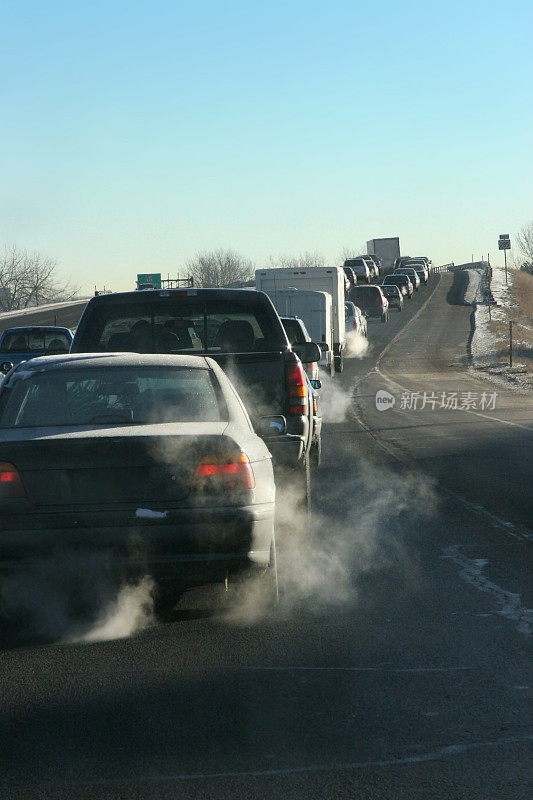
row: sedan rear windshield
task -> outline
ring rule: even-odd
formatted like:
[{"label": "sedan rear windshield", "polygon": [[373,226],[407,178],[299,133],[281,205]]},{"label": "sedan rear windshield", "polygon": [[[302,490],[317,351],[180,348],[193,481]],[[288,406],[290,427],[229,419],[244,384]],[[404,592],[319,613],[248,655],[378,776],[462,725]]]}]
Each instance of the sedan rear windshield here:
[{"label": "sedan rear windshield", "polygon": [[50,352],[68,352],[71,344],[71,339],[67,332],[63,331],[42,331],[29,329],[29,330],[6,331],[3,336],[0,343],[0,352],[4,353],[15,352],[22,352],[35,355]]},{"label": "sedan rear windshield", "polygon": [[234,353],[278,350],[287,343],[283,339],[283,328],[277,330],[272,323],[273,313],[262,303],[251,305],[248,298],[207,298],[189,296],[157,297],[125,302],[107,302],[93,309],[88,323],[79,333],[78,351],[93,352],[187,353],[193,354],[220,353],[229,352]]},{"label": "sedan rear windshield", "polygon": [[386,277],[384,282],[390,284],[408,284],[409,278],[406,274],[400,273],[392,275]]},{"label": "sedan rear windshield", "polygon": [[350,295],[356,305],[360,306],[381,305],[383,300],[380,290],[376,287],[355,287],[352,291]]},{"label": "sedan rear windshield", "polygon": [[302,344],[308,341],[305,334],[302,323],[295,319],[283,318],[282,323],[284,327],[291,345],[296,344]]},{"label": "sedan rear windshield", "polygon": [[0,399],[0,427],[28,427],[115,424],[144,424],[199,421],[217,421],[227,419],[227,411],[218,385],[209,369],[154,367],[126,367],[53,370],[48,372],[28,372],[23,370],[12,376],[9,387],[5,388]]}]

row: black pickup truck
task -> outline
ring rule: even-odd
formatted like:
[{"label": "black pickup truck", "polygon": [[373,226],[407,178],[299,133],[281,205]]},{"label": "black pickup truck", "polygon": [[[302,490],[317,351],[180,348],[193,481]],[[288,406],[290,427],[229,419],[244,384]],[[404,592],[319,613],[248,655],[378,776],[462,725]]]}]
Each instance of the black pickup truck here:
[{"label": "black pickup truck", "polygon": [[[207,289],[180,289],[135,291],[95,296],[88,302],[78,326],[70,352],[111,352],[170,353],[206,355],[216,360],[228,375],[239,392],[257,433],[264,439],[272,454],[274,465],[292,467],[304,483],[307,505],[310,501],[309,458],[312,442],[312,404],[302,363],[320,360],[320,352],[316,344],[309,342],[297,354],[292,350],[277,312],[267,294],[255,290]],[[264,419],[275,415],[283,416],[286,424],[274,425],[265,426]]]}]

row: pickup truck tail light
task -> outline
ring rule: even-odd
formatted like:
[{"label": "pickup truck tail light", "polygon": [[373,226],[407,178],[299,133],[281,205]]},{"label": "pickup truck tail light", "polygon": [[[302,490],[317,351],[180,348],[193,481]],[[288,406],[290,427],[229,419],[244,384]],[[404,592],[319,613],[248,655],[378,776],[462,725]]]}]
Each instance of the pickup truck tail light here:
[{"label": "pickup truck tail light", "polygon": [[0,499],[7,499],[25,497],[26,493],[19,473],[17,469],[13,464],[6,462],[0,462]]},{"label": "pickup truck tail light", "polygon": [[287,365],[287,382],[289,415],[305,415],[307,412],[307,385],[303,368],[301,363]]},{"label": "pickup truck tail light", "polygon": [[255,480],[252,468],[247,455],[241,452],[229,454],[212,454],[204,456],[197,465],[191,487],[193,491],[213,492],[240,489],[251,489],[255,487]]}]

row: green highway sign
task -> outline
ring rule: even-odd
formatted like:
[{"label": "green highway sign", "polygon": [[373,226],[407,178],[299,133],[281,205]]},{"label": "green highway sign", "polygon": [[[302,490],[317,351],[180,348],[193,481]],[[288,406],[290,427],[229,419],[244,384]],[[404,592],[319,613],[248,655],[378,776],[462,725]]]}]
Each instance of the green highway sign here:
[{"label": "green highway sign", "polygon": [[137,274],[137,288],[139,289],[145,286],[149,286],[151,288],[161,289],[161,273],[152,273],[150,274]]}]

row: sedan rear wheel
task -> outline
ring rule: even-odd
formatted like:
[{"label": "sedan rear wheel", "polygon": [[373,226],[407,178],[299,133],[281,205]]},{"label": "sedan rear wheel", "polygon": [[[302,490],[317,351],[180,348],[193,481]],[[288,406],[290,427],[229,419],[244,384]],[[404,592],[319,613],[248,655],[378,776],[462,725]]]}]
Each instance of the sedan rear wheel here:
[{"label": "sedan rear wheel", "polygon": [[166,620],[170,618],[179,598],[182,593],[181,589],[173,582],[164,581],[156,584],[154,595],[154,611],[156,616],[162,620]]}]

